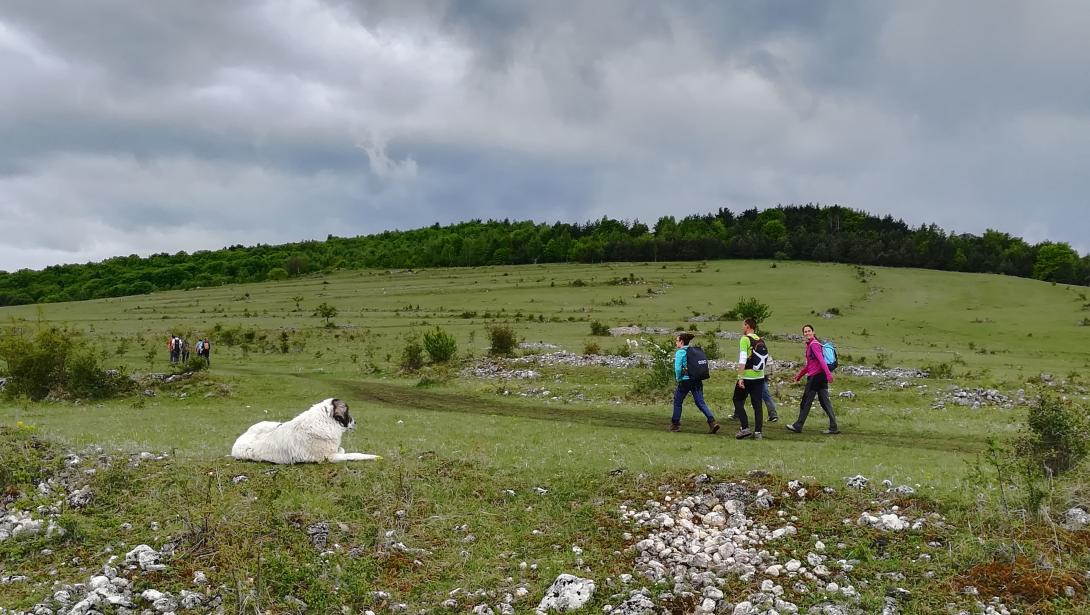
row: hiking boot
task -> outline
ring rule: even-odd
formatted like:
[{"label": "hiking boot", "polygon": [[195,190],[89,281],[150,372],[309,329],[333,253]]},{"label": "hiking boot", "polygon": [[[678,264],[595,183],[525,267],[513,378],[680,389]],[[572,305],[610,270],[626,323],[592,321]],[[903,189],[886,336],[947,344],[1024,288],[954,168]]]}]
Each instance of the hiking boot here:
[{"label": "hiking boot", "polygon": [[763,433],[761,432],[754,432],[753,437],[755,440],[759,440],[763,439]]},{"label": "hiking boot", "polygon": [[822,431],[823,434],[828,435],[836,435],[841,433],[839,429],[827,429]]},{"label": "hiking boot", "polygon": [[754,437],[754,432],[748,428],[740,429],[736,434],[736,439],[741,439],[750,438]]},{"label": "hiking boot", "polygon": [[680,424],[676,423],[671,423],[669,427],[669,431],[672,432],[679,432],[680,430]]},{"label": "hiking boot", "polygon": [[772,423],[778,422],[779,418],[777,414],[773,414],[768,417],[767,422]]},{"label": "hiking boot", "polygon": [[718,432],[720,428],[720,424],[713,420],[708,420],[709,433],[714,434]]},{"label": "hiking boot", "polygon": [[738,415],[731,414],[733,415],[729,415],[728,418],[729,421],[738,422],[739,420],[737,416]]},{"label": "hiking boot", "polygon": [[789,424],[785,425],[786,430],[796,433],[801,433],[801,428],[793,424]]}]

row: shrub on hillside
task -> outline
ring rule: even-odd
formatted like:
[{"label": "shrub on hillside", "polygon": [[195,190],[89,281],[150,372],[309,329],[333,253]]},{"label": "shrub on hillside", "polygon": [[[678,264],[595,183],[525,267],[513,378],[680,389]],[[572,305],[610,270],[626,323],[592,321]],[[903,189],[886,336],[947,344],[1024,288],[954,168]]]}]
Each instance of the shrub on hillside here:
[{"label": "shrub on hillside", "polygon": [[649,365],[643,377],[636,380],[630,392],[633,396],[646,396],[657,397],[668,391],[675,384],[674,363],[675,350],[674,337],[658,342],[644,340],[642,346],[647,349],[650,359]]},{"label": "shrub on hillside", "polygon": [[516,334],[512,328],[506,325],[496,325],[488,328],[488,334],[490,342],[489,354],[493,356],[511,356],[514,354],[517,344]]},{"label": "shrub on hillside", "polygon": [[186,362],[182,363],[182,362],[175,364],[175,373],[183,373],[187,372],[194,373],[208,369],[208,364],[204,358],[200,357],[193,353]]},{"label": "shrub on hillside", "polygon": [[100,366],[98,356],[93,347],[78,332],[66,329],[42,329],[35,335],[9,330],[0,337],[0,359],[3,363],[2,372],[8,379],[3,392],[10,397],[25,396],[33,400],[40,400],[52,394],[57,396],[94,399],[107,397],[127,391],[133,385],[122,370],[106,370]]},{"label": "shrub on hillside", "polygon": [[760,324],[772,316],[771,308],[766,304],[754,297],[740,298],[734,308],[724,313],[722,317],[727,320],[739,320],[747,318],[754,318],[758,324],[758,329],[760,329]]},{"label": "shrub on hillside", "polygon": [[942,362],[940,363],[927,365],[923,367],[922,371],[926,373],[928,378],[943,379],[949,379],[954,377],[952,364],[946,362]]},{"label": "shrub on hillside", "polygon": [[595,336],[609,336],[610,334],[609,327],[599,321],[595,320],[590,323],[591,334]]},{"label": "shrub on hillside", "polygon": [[436,363],[445,363],[451,361],[457,353],[457,343],[454,337],[437,327],[434,332],[426,332],[423,337],[423,346],[432,361]]},{"label": "shrub on hillside", "polygon": [[1027,428],[1016,441],[1016,451],[1043,475],[1055,476],[1073,469],[1090,451],[1090,440],[1086,437],[1090,429],[1090,421],[1087,417],[1085,408],[1051,393],[1045,392],[1030,407],[1027,419]]},{"label": "shrub on hillside", "polygon": [[704,351],[706,356],[710,360],[717,360],[721,357],[720,348],[717,339],[714,334],[709,334],[707,338],[700,345]]},{"label": "shrub on hillside", "polygon": [[[1090,442],[1086,437],[1090,424],[1084,408],[1051,392],[1044,392],[1029,408],[1026,425],[1012,443],[1004,443],[992,438],[987,441],[987,448],[979,455],[973,470],[973,480],[983,486],[997,486],[1004,517],[1011,518],[1011,504],[1016,502],[1032,513],[1047,512],[1046,504],[1059,503],[1054,498],[1063,496],[1055,491],[1056,484],[1080,484],[1080,478],[1086,474],[1075,471],[1090,453]],[[1056,480],[1061,477],[1075,480]]]},{"label": "shrub on hillside", "polygon": [[412,373],[421,369],[424,364],[424,350],[417,337],[414,335],[407,338],[404,346],[402,350],[399,366],[403,371]]}]

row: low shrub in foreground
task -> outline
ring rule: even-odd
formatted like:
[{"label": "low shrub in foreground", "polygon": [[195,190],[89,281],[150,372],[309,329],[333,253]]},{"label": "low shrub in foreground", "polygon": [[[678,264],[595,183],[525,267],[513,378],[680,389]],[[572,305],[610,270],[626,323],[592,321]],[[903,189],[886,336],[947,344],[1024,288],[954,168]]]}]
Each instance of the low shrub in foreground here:
[{"label": "low shrub in foreground", "polygon": [[489,354],[493,356],[512,356],[517,346],[517,338],[515,332],[511,327],[504,325],[496,325],[488,328],[488,335],[490,342]]},{"label": "low shrub in foreground", "polygon": [[433,331],[424,333],[423,340],[423,347],[433,362],[438,363],[445,363],[450,361],[457,355],[457,343],[454,337],[438,327]]},{"label": "low shrub in foreground", "polygon": [[51,328],[41,330],[33,335],[17,330],[7,330],[0,338],[0,359],[3,363],[2,373],[8,378],[3,392],[10,397],[24,396],[36,401],[48,396],[99,399],[123,393],[129,390],[133,385],[122,369],[107,370],[102,367],[94,347],[76,330]]}]

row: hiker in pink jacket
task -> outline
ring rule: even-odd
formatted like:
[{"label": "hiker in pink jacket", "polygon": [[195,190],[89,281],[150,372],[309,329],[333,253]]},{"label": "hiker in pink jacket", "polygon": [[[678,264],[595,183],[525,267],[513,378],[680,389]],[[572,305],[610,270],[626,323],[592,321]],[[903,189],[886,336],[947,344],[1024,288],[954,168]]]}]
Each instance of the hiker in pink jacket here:
[{"label": "hiker in pink jacket", "polygon": [[829,427],[821,433],[828,434],[840,434],[833,408],[828,393],[828,384],[833,380],[833,376],[825,360],[820,340],[815,337],[813,326],[808,324],[803,327],[803,334],[806,339],[804,354],[804,365],[795,377],[793,382],[798,382],[803,375],[807,375],[807,382],[800,405],[799,417],[796,422],[785,426],[787,430],[800,434],[815,396],[819,399],[819,403],[829,419]]}]

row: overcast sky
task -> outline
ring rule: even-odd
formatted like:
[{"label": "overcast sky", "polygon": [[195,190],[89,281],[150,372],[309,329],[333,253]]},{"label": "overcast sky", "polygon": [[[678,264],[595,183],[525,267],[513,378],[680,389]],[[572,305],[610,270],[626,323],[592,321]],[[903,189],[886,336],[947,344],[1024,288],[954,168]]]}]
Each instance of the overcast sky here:
[{"label": "overcast sky", "polygon": [[0,271],[114,257],[348,236],[480,218],[581,222],[606,216],[652,223],[662,216],[820,202],[978,234],[991,227],[1035,242],[1067,241],[1083,255],[1090,250],[1090,2],[930,1],[528,1],[147,0],[4,0],[0,10]]}]

